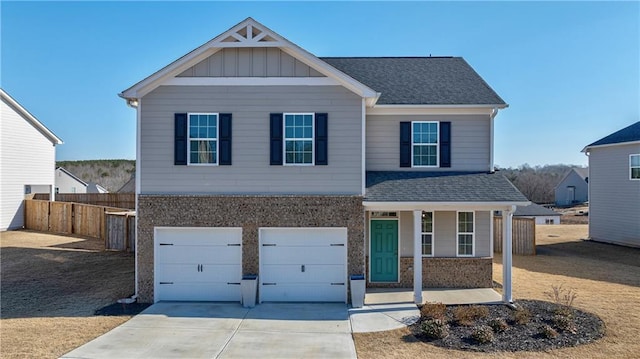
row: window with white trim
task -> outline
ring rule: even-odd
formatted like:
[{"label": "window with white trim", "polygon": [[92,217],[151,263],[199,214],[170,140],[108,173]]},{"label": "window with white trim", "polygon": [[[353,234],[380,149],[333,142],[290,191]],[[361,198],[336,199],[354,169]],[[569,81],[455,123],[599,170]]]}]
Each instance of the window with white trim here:
[{"label": "window with white trim", "polygon": [[474,256],[474,212],[457,212],[457,256]]},{"label": "window with white trim", "polygon": [[188,165],[214,165],[218,164],[218,113],[188,113]]},{"label": "window with white trim", "polygon": [[423,210],[422,215],[422,256],[433,256],[433,212],[424,212]]},{"label": "window with white trim", "polygon": [[439,122],[429,121],[412,121],[412,163],[413,167],[439,167]]},{"label": "window with white trim", "polygon": [[629,161],[630,165],[630,179],[633,180],[640,180],[640,154],[632,154]]},{"label": "window with white trim", "polygon": [[314,118],[316,116],[312,113],[286,113],[283,115],[284,127],[284,165],[314,165]]}]

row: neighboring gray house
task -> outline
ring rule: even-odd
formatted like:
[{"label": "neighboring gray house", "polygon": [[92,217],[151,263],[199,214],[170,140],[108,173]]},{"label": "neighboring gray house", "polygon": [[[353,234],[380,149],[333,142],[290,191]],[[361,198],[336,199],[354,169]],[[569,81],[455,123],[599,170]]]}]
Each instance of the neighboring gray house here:
[{"label": "neighboring gray house", "polygon": [[57,167],[55,177],[55,193],[108,193],[108,191],[103,187],[93,182],[85,182],[63,167]]},{"label": "neighboring gray house", "polygon": [[640,121],[639,121],[586,146],[582,151],[588,155],[590,172],[589,183],[589,237],[594,240],[631,246],[640,247]]},{"label": "neighboring gray house", "polygon": [[560,220],[561,214],[543,206],[533,203],[526,206],[517,206],[513,217],[530,218],[535,219],[535,224],[560,224]]},{"label": "neighboring gray house", "polygon": [[24,224],[24,199],[26,194],[37,193],[50,193],[53,197],[55,162],[55,146],[62,144],[62,140],[47,128],[6,92],[0,88],[1,105],[0,120],[0,231],[22,228]]},{"label": "neighboring gray house", "polygon": [[588,196],[589,168],[571,168],[565,175],[555,188],[555,204],[559,207],[565,207],[588,202]]},{"label": "neighboring gray house", "polygon": [[135,193],[135,173],[134,173],[129,180],[116,191],[116,193]]},{"label": "neighboring gray house", "polygon": [[415,302],[422,302],[422,289],[434,287],[492,287],[493,210],[506,212],[503,299],[511,302],[511,216],[516,206],[530,203],[502,174],[494,173],[494,119],[499,110],[508,106],[461,57],[318,58],[251,18],[247,19],[119,94],[137,111],[136,195],[137,199],[136,294],[141,302],[168,300],[240,301],[239,283],[243,274],[259,274],[259,301],[347,301],[349,275],[366,274],[367,287],[413,287]]}]

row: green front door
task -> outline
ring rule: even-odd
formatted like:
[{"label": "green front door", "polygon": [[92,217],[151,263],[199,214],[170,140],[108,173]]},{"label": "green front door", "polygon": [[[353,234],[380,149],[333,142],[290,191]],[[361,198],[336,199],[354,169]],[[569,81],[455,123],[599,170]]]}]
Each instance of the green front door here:
[{"label": "green front door", "polygon": [[370,246],[370,281],[375,282],[398,282],[398,220],[371,220],[370,237],[371,237]]}]

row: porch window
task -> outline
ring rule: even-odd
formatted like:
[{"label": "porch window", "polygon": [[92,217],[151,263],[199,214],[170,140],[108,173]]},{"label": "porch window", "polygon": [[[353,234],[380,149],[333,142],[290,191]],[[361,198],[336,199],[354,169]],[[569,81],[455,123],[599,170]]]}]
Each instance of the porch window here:
[{"label": "porch window", "polygon": [[634,154],[630,155],[630,179],[633,180],[640,180],[640,154]]},{"label": "porch window", "polygon": [[439,122],[432,122],[414,121],[412,124],[412,149],[413,167],[438,167],[439,149]]},{"label": "porch window", "polygon": [[433,212],[422,212],[422,256],[433,256]]},{"label": "porch window", "polygon": [[474,256],[474,212],[458,212],[457,217],[457,256]]},{"label": "porch window", "polygon": [[284,113],[284,143],[285,165],[313,165],[314,154],[313,150],[314,146],[314,113]]},{"label": "porch window", "polygon": [[217,155],[218,151],[218,114],[212,113],[188,113],[188,120],[189,154],[188,159],[188,165],[218,165]]}]

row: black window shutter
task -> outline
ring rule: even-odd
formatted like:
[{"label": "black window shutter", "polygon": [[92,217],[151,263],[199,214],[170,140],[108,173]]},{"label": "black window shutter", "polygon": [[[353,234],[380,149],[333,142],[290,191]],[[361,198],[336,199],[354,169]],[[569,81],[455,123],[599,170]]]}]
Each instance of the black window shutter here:
[{"label": "black window shutter", "polygon": [[440,167],[451,167],[451,122],[440,122]]},{"label": "black window shutter", "polygon": [[411,167],[411,122],[400,122],[400,167]]},{"label": "black window shutter", "polygon": [[232,165],[232,114],[226,113],[220,113],[219,116],[219,155],[219,165]]},{"label": "black window shutter", "polygon": [[174,165],[187,165],[187,113],[176,113],[174,116],[174,121],[175,125],[174,130]]},{"label": "black window shutter", "polygon": [[271,113],[270,116],[270,165],[283,165],[283,113]]},{"label": "black window shutter", "polygon": [[315,165],[328,165],[328,113],[315,113]]}]

